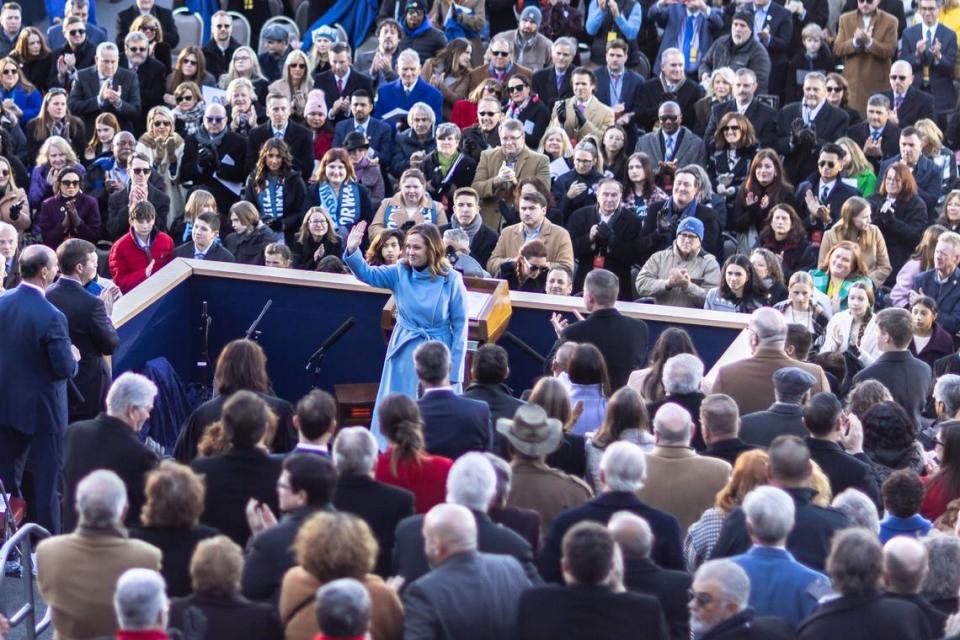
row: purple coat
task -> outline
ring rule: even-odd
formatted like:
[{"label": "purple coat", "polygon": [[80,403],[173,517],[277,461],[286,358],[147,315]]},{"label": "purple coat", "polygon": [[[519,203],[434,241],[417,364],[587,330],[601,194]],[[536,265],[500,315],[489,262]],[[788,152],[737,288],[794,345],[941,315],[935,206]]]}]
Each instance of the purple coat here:
[{"label": "purple coat", "polygon": [[66,200],[60,196],[53,196],[43,201],[36,219],[36,223],[39,228],[43,243],[55,249],[67,238],[81,238],[94,243],[98,241],[100,237],[101,218],[97,201],[92,197],[81,193],[76,199],[76,207],[81,224],[66,230],[62,224],[66,214],[64,206]]}]

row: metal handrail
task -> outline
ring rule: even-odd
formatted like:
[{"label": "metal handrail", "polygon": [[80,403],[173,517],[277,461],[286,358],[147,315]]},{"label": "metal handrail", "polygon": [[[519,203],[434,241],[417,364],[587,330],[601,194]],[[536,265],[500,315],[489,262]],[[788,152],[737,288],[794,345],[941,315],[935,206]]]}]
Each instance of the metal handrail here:
[{"label": "metal handrail", "polygon": [[[43,539],[51,536],[50,532],[35,523],[29,523],[20,528],[12,537],[5,542],[0,550],[0,569],[4,568],[9,557],[14,549],[18,549],[21,558],[24,589],[25,604],[8,619],[12,628],[25,621],[27,621],[26,636],[28,640],[33,640],[45,631],[50,624],[51,618],[49,607],[39,623],[36,620],[36,597],[33,580],[32,537]],[[0,587],[5,577],[5,571],[0,571]]]}]

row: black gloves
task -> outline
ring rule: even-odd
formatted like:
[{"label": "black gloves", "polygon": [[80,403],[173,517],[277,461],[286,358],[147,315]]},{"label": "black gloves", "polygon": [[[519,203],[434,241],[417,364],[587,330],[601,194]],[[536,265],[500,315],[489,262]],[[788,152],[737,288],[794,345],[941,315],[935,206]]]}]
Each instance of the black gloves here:
[{"label": "black gloves", "polygon": [[566,101],[557,101],[556,108],[556,113],[557,119],[560,125],[564,125],[566,121]]}]

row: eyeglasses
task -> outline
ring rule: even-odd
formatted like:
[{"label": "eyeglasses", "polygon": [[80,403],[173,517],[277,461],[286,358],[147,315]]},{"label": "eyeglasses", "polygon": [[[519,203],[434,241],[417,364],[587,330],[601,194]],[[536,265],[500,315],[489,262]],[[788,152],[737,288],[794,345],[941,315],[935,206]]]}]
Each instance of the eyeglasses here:
[{"label": "eyeglasses", "polygon": [[233,57],[234,61],[250,61],[251,59],[252,58],[248,55],[237,55]]},{"label": "eyeglasses", "polygon": [[892,80],[896,80],[903,81],[907,80],[908,77],[905,75],[900,75],[892,74],[888,77]]},{"label": "eyeglasses", "polygon": [[164,121],[154,121],[151,126],[158,127],[167,127],[171,126],[170,122]]},{"label": "eyeglasses", "polygon": [[574,159],[574,163],[577,164],[593,164],[594,160],[591,158],[581,158],[579,159]]},{"label": "eyeglasses", "polygon": [[83,29],[78,29],[74,30],[71,30],[68,32],[70,36],[76,36],[85,34],[87,32]]},{"label": "eyeglasses", "polygon": [[830,86],[832,87],[826,87],[826,92],[829,93],[842,93],[843,89],[840,87],[834,87]]},{"label": "eyeglasses", "polygon": [[663,121],[671,122],[677,120],[679,116],[677,115],[666,114],[658,116],[659,121]]},{"label": "eyeglasses", "polygon": [[497,113],[499,112],[486,111],[482,111],[484,112],[478,112],[479,117],[480,116],[487,117],[493,117],[499,114]]},{"label": "eyeglasses", "polygon": [[677,235],[678,240],[691,241],[700,240],[699,236],[689,233],[684,232]]},{"label": "eyeglasses", "polygon": [[724,127],[723,126],[723,131],[727,132],[731,132],[740,131],[741,127],[738,125],[728,125]]},{"label": "eyeglasses", "polygon": [[65,179],[60,181],[60,185],[67,187],[75,187],[80,185],[80,179],[67,180],[69,179]]},{"label": "eyeglasses", "polygon": [[522,85],[517,85],[509,86],[507,90],[511,93],[517,93],[521,92],[525,89],[525,85],[520,84]]},{"label": "eyeglasses", "polygon": [[131,46],[127,49],[132,53],[142,53],[147,51],[149,49],[146,47],[135,47]]},{"label": "eyeglasses", "polygon": [[510,55],[509,51],[491,51],[491,55],[498,57],[506,57]]},{"label": "eyeglasses", "polygon": [[132,167],[131,172],[136,175],[147,175],[151,172],[151,168],[145,168],[141,167],[139,168],[133,168]]},{"label": "eyeglasses", "polygon": [[828,161],[822,160],[818,162],[818,166],[822,168],[825,167],[830,168],[834,168],[836,165],[836,163],[832,161]]},{"label": "eyeglasses", "polygon": [[188,59],[184,59],[183,61],[183,65],[191,65],[195,66],[197,65],[197,61],[196,60]]},{"label": "eyeglasses", "polygon": [[189,101],[194,99],[192,94],[184,94],[176,97],[176,101],[179,105],[179,103]]},{"label": "eyeglasses", "polygon": [[306,68],[306,64],[302,63],[291,63],[288,67],[295,68],[299,68],[304,69]]},{"label": "eyeglasses", "polygon": [[18,71],[15,69],[4,69],[3,72],[2,72],[4,76],[13,76],[18,75]]},{"label": "eyeglasses", "polygon": [[697,606],[702,607],[707,606],[715,600],[714,596],[708,593],[702,592],[698,592],[692,589],[688,589],[688,595],[689,599],[695,602]]},{"label": "eyeglasses", "polygon": [[157,30],[158,29],[154,26],[147,25],[141,26],[141,30],[144,31],[156,32]]},{"label": "eyeglasses", "polygon": [[532,273],[538,273],[545,272],[549,271],[549,265],[535,265],[525,261],[525,265],[528,270]]},{"label": "eyeglasses", "polygon": [[206,122],[215,123],[219,123],[224,121],[226,117],[216,116],[209,116],[204,118]]}]

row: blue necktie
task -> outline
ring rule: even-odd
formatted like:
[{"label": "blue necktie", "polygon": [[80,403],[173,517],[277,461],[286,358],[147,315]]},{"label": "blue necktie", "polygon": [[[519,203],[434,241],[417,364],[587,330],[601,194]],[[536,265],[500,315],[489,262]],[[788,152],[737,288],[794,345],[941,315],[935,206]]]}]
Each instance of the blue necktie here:
[{"label": "blue necktie", "polygon": [[673,136],[667,135],[665,138],[665,161],[672,161],[674,152],[674,146],[675,142]]},{"label": "blue necktie", "polygon": [[696,21],[696,16],[692,16],[688,15],[685,22],[683,36],[683,53],[686,65],[689,67],[691,64],[690,59],[690,55],[692,47],[693,38]]}]

